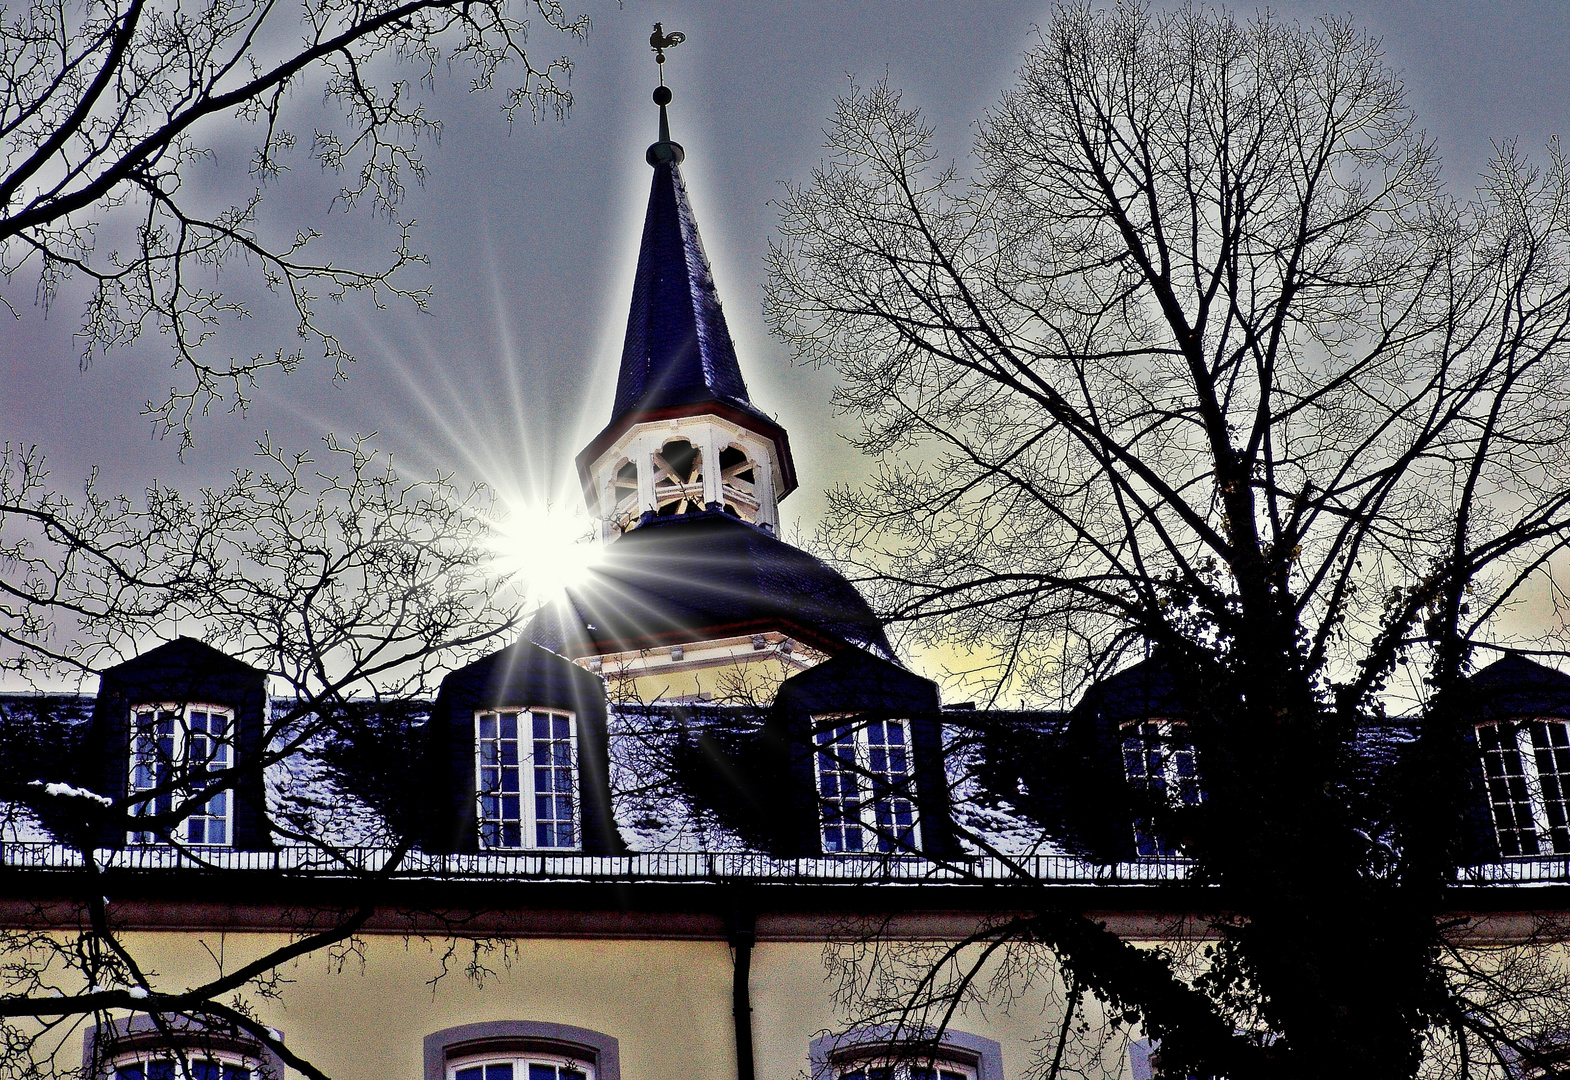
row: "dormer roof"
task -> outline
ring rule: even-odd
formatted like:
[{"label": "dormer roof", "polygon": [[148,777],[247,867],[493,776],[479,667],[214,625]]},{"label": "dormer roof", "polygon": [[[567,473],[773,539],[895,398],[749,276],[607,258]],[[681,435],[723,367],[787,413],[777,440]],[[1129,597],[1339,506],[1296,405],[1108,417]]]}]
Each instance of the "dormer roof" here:
[{"label": "dormer roof", "polygon": [[1510,653],[1471,676],[1469,682],[1478,716],[1488,719],[1516,719],[1534,717],[1570,718],[1570,676],[1515,653]]}]

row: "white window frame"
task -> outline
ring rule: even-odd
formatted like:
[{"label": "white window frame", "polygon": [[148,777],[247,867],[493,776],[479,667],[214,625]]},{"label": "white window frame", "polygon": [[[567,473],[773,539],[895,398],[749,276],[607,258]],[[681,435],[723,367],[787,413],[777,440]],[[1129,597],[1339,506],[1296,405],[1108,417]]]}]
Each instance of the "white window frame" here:
[{"label": "white window frame", "polygon": [[117,1054],[111,1059],[107,1070],[108,1080],[117,1080],[119,1069],[138,1064],[143,1067],[143,1080],[147,1080],[147,1065],[158,1062],[171,1062],[175,1064],[171,1080],[194,1080],[194,1065],[204,1062],[240,1067],[247,1071],[251,1080],[261,1080],[261,1065],[258,1060],[245,1054],[222,1049],[188,1048],[177,1051],[150,1047]]},{"label": "white window frame", "polygon": [[[192,714],[221,715],[226,719],[223,739],[216,741],[226,759],[216,763],[219,770],[231,770],[235,763],[237,724],[235,710],[230,707],[198,702],[192,703],[163,702],[138,704],[129,709],[128,793],[133,799],[137,793],[161,786],[166,780],[155,775],[150,784],[138,784],[138,773],[145,762],[142,755],[140,717],[173,717],[172,745],[167,764],[189,775],[189,750],[195,738],[212,739],[210,731],[192,735]],[[147,830],[129,830],[127,840],[132,845],[167,845],[173,842],[186,847],[229,848],[234,846],[235,788],[231,778],[230,782],[163,834]],[[174,837],[178,829],[199,818],[203,823],[204,840],[199,841]],[[195,805],[196,791],[187,787],[156,798],[168,798],[170,808],[182,800]],[[157,813],[156,801],[132,802],[130,813],[133,817]],[[218,843],[205,839],[214,821],[222,822],[224,839]],[[216,813],[211,810],[212,802],[221,800],[222,809]]]},{"label": "white window frame", "polygon": [[557,1070],[557,1080],[563,1069],[578,1074],[586,1080],[596,1080],[595,1062],[558,1053],[521,1051],[501,1051],[494,1053],[467,1055],[447,1062],[446,1080],[457,1080],[459,1071],[479,1067],[506,1064],[513,1066],[513,1080],[529,1080],[529,1064],[549,1065]]},{"label": "white window frame", "polygon": [[[487,851],[578,851],[582,850],[581,779],[578,750],[578,724],[576,714],[568,710],[531,706],[518,706],[476,710],[474,714],[474,763],[476,823],[480,848]],[[565,717],[568,723],[569,766],[571,782],[569,795],[573,844],[569,845],[542,845],[538,843],[538,825],[536,779],[537,764],[534,760],[533,716],[537,714],[554,718]],[[518,718],[520,732],[524,723],[529,726],[528,736],[517,736],[518,752],[520,815],[520,845],[490,844],[486,836],[486,825],[492,821],[506,824],[510,819],[501,815],[487,817],[485,800],[488,795],[504,799],[505,791],[487,792],[484,783],[484,770],[489,767],[483,759],[482,719],[489,716],[513,716]],[[546,820],[563,821],[555,817]],[[559,741],[553,735],[551,742]]]},{"label": "white window frame", "polygon": [[[1143,729],[1153,727],[1160,752],[1160,776],[1169,806],[1178,807],[1205,802],[1200,776],[1198,755],[1191,742],[1178,737],[1188,729],[1185,723],[1164,718],[1149,718],[1142,720],[1133,720],[1122,723],[1119,729],[1121,735],[1120,750],[1123,754],[1125,777],[1129,782],[1149,780],[1154,775],[1147,771],[1136,776],[1129,771],[1126,751],[1122,747],[1132,738],[1146,739]],[[1184,799],[1182,793],[1185,782],[1192,782],[1198,797],[1192,801]],[[1192,773],[1186,777],[1182,772],[1179,760],[1184,754],[1192,761]],[[1144,753],[1149,754],[1148,746]]]},{"label": "white window frame", "polygon": [[[921,818],[916,793],[915,766],[911,720],[904,718],[873,718],[858,714],[820,714],[812,717],[812,754],[814,765],[814,793],[817,812],[819,841],[825,854],[853,855],[919,854],[922,849]],[[843,728],[850,728],[853,752],[850,771],[856,784],[857,812],[854,824],[849,818],[837,818],[838,823],[828,820],[825,810],[823,757],[832,746],[841,745],[833,737]],[[881,800],[873,790],[873,775],[885,771],[873,769],[873,750],[869,734],[872,723],[901,725],[904,739],[905,766],[902,793],[885,792]],[[877,807],[892,796],[909,802],[911,815],[909,845],[898,843],[889,836],[890,831],[877,823]],[[827,842],[827,830],[832,827],[857,827],[861,829],[864,845],[859,849],[831,849]]]},{"label": "white window frame", "polygon": [[[835,1062],[833,1072],[835,1080],[849,1080],[858,1073],[863,1080],[977,1080],[978,1070],[974,1064],[939,1055],[908,1059],[885,1055],[852,1058]],[[870,1075],[875,1070],[888,1070],[883,1077],[874,1078]]]},{"label": "white window frame", "polygon": [[[1536,726],[1553,727],[1565,728],[1570,743],[1570,723],[1559,717],[1528,717],[1477,725],[1478,746],[1490,816],[1504,858],[1538,858],[1570,853],[1570,825],[1553,823],[1538,754],[1540,750],[1550,754],[1566,746],[1555,747],[1550,736],[1547,747],[1538,748],[1532,734]],[[1516,854],[1504,854],[1504,832],[1523,833],[1528,832],[1515,821],[1508,830],[1501,827],[1492,791],[1487,789],[1491,779],[1488,769],[1490,753],[1505,753],[1502,738],[1500,750],[1486,750],[1481,742],[1484,729],[1508,729],[1511,735],[1511,743],[1521,765],[1521,775],[1526,796],[1524,803],[1511,795],[1508,802],[1512,809],[1525,805],[1531,820],[1530,834],[1537,851],[1522,851]],[[1561,817],[1570,814],[1570,800],[1564,798],[1566,786],[1570,786],[1570,770],[1556,769],[1553,774],[1554,783],[1560,790]],[[1555,833],[1560,834],[1556,844]]]},{"label": "white window frame", "polygon": [[[1159,776],[1166,805],[1174,809],[1198,805],[1205,801],[1197,751],[1185,736],[1187,725],[1181,720],[1153,717],[1126,721],[1119,725],[1119,750],[1123,763],[1125,779],[1130,784],[1145,784]],[[1149,831],[1147,822],[1136,821],[1134,825],[1136,855],[1141,858],[1158,858],[1178,855],[1177,850],[1170,850],[1160,837]],[[1155,746],[1159,755],[1159,773],[1146,769],[1136,774],[1129,769],[1128,742],[1137,738],[1145,745],[1141,753],[1147,760],[1151,752],[1148,728],[1154,728]],[[1190,763],[1192,772],[1185,776],[1179,760],[1186,756]],[[1195,799],[1186,799],[1183,793],[1186,784],[1192,784]],[[1147,846],[1155,850],[1140,850]]]}]

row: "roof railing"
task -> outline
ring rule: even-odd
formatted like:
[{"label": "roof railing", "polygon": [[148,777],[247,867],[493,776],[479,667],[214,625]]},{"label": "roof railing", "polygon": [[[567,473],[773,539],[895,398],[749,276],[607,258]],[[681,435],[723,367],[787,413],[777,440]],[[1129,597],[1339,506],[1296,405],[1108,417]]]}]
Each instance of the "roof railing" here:
[{"label": "roof railing", "polygon": [[[248,872],[315,878],[347,878],[387,872],[392,878],[459,881],[698,882],[748,881],[794,883],[878,882],[891,884],[994,885],[1027,882],[1051,885],[1156,885],[1188,881],[1192,864],[1181,858],[1155,858],[1103,864],[1064,854],[1030,855],[1005,860],[988,856],[943,862],[910,855],[839,855],[804,858],[781,858],[754,852],[657,852],[618,856],[595,856],[564,852],[487,852],[468,854],[409,853],[389,872],[390,849],[360,846],[328,852],[317,848],[291,847],[260,851],[144,845],[94,851],[93,860],[99,868],[112,871],[207,873]],[[1471,886],[1504,886],[1570,883],[1570,855],[1462,867],[1456,883]],[[83,867],[83,853],[72,847],[44,842],[0,842],[0,869],[69,871]]]}]

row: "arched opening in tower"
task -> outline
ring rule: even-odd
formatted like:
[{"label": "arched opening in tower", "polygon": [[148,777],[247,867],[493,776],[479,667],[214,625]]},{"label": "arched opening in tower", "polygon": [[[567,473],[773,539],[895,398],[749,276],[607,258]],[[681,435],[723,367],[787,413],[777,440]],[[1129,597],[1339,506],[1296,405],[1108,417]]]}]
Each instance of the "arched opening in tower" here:
[{"label": "arched opening in tower", "polygon": [[759,509],[757,489],[756,466],[743,448],[731,444],[720,452],[720,466],[722,478],[724,511],[732,516],[750,522],[756,522]]},{"label": "arched opening in tower", "polygon": [[619,532],[626,532],[637,524],[640,515],[639,508],[639,486],[638,467],[635,461],[627,460],[618,467],[614,476],[612,497],[614,508],[613,519]]},{"label": "arched opening in tower", "polygon": [[666,517],[699,512],[704,509],[703,461],[701,452],[688,439],[672,439],[653,455],[656,503],[659,516]]}]

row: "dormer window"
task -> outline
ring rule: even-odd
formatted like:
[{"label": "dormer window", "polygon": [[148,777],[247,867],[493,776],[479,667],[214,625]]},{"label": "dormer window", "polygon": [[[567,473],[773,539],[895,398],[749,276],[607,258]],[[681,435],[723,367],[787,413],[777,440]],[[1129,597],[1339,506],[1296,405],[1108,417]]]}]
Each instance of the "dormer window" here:
[{"label": "dormer window", "polygon": [[155,792],[146,801],[132,803],[131,815],[143,817],[168,814],[184,803],[196,809],[174,827],[131,831],[128,842],[135,844],[178,843],[196,846],[228,846],[233,843],[232,818],[233,800],[229,790],[220,790],[204,801],[198,802],[200,793],[219,782],[214,775],[229,769],[233,761],[234,714],[230,709],[204,704],[160,704],[140,706],[131,709],[131,753],[129,785],[133,798],[138,792]]},{"label": "dormer window", "polygon": [[[1147,793],[1158,804],[1174,808],[1196,806],[1204,801],[1195,749],[1182,722],[1163,719],[1130,722],[1122,726],[1122,751],[1126,778],[1133,787]],[[1170,856],[1178,853],[1175,846],[1154,831],[1149,821],[1141,819],[1134,825],[1136,854],[1142,858]]]},{"label": "dormer window", "polygon": [[815,757],[823,850],[828,853],[911,853],[920,849],[919,825],[915,807],[908,721],[900,719],[854,720],[830,716],[814,717],[816,750]]},{"label": "dormer window", "polygon": [[1540,719],[1480,725],[1476,728],[1491,811],[1502,856],[1530,856],[1570,853],[1570,817],[1567,813],[1566,787],[1570,785],[1570,724],[1562,720]]},{"label": "dormer window", "polygon": [[577,732],[573,713],[535,708],[482,710],[476,713],[478,817],[481,847],[491,850],[528,849],[578,849],[579,843]]}]

